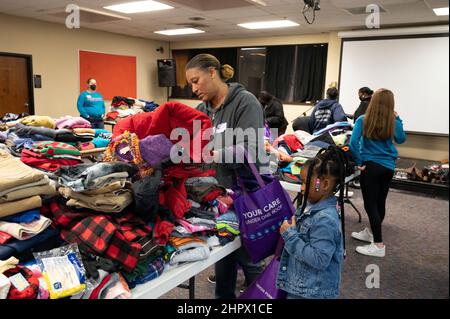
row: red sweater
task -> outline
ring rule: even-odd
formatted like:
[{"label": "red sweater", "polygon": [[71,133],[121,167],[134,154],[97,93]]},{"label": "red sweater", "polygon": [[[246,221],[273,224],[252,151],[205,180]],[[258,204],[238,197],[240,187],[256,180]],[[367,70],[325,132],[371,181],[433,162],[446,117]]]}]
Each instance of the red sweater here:
[{"label": "red sweater", "polygon": [[[209,140],[202,140],[202,134],[207,129],[212,128],[212,124],[210,118],[205,114],[191,107],[178,102],[168,102],[158,107],[154,112],[142,113],[128,117],[118,122],[114,127],[112,139],[120,135],[127,130],[136,134],[140,140],[151,135],[163,134],[170,139],[171,131],[177,128],[184,128],[190,133],[190,156],[195,162],[200,162],[201,158],[201,152],[205,146],[209,143]],[[194,132],[194,120],[200,121],[200,131]],[[193,143],[195,140],[202,148],[194,154]],[[180,135],[177,140],[171,140],[174,144],[182,140]]]}]

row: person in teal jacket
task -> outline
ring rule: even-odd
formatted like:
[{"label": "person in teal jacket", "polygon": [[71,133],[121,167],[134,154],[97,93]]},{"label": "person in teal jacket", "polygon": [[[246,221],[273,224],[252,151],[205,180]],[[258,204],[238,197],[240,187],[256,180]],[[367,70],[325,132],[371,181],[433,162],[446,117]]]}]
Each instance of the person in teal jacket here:
[{"label": "person in teal jacket", "polygon": [[406,135],[403,129],[403,122],[394,110],[394,93],[386,89],[380,89],[373,95],[365,116],[360,116],[355,123],[350,143],[350,149],[358,168],[361,172],[361,187],[365,208],[369,219],[371,230],[365,228],[362,232],[352,232],[352,238],[370,243],[369,245],[356,247],[357,252],[369,256],[384,257],[386,248],[382,239],[382,223],[385,217],[386,201],[391,181],[393,177],[398,153],[394,143],[403,144],[406,140]]},{"label": "person in teal jacket", "polygon": [[88,87],[87,90],[81,93],[78,98],[77,104],[77,108],[81,116],[90,122],[93,128],[104,129],[104,122],[103,118],[105,114],[105,103],[103,98],[101,94],[97,92],[97,81],[93,78],[91,78],[86,81]]}]

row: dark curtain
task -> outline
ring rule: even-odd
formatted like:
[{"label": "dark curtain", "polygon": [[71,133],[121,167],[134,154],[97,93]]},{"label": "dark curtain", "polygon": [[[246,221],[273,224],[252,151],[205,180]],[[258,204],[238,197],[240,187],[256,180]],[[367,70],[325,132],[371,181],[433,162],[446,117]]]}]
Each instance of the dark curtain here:
[{"label": "dark curtain", "polygon": [[327,53],[327,45],[310,45],[306,46],[298,46],[297,57],[297,64],[295,78],[294,97],[294,101],[302,102],[319,100],[323,98],[323,92],[325,84]]},{"label": "dark curtain", "polygon": [[264,80],[265,86],[265,90],[281,100],[285,101],[289,101],[289,91],[292,85],[295,60],[295,46],[274,46],[272,47],[267,47],[265,76]]}]

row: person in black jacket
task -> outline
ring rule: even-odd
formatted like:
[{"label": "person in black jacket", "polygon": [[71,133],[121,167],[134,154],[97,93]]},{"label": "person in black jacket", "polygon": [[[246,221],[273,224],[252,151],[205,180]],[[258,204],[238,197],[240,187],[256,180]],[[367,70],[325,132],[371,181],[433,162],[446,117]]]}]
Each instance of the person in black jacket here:
[{"label": "person in black jacket", "polygon": [[374,92],[369,88],[367,87],[361,87],[358,92],[359,98],[361,102],[354,114],[353,117],[354,122],[356,122],[356,121],[360,116],[365,114],[368,107],[370,101]]},{"label": "person in black jacket", "polygon": [[259,96],[259,100],[263,108],[264,112],[264,116],[265,120],[272,132],[276,129],[278,129],[278,136],[285,133],[288,125],[288,122],[284,115],[283,105],[282,105],[281,101],[276,98],[267,91],[262,91]]}]

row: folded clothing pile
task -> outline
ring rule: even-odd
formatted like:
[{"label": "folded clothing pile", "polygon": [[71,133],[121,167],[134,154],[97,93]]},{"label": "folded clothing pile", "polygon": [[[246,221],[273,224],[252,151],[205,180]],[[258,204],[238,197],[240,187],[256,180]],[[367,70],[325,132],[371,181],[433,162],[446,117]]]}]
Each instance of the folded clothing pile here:
[{"label": "folded clothing pile", "polygon": [[0,122],[6,123],[7,122],[16,121],[20,119],[31,115],[27,114],[29,113],[22,113],[18,114],[14,113],[6,113],[1,119],[0,117]]},{"label": "folded clothing pile", "polygon": [[225,245],[230,242],[234,240],[236,236],[240,235],[238,218],[233,210],[229,210],[228,212],[220,216],[216,220],[216,229],[217,227],[219,241],[221,245]]},{"label": "folded clothing pile", "polygon": [[122,211],[133,202],[133,195],[130,180],[135,174],[137,170],[135,166],[126,163],[116,162],[103,162],[105,163],[87,164],[82,164],[75,166],[67,167],[63,167],[55,173],[61,186],[59,189],[60,194],[67,199],[67,205],[79,208],[88,208],[99,212],[108,213],[118,213]]},{"label": "folded clothing pile", "polygon": [[142,245],[138,242],[143,238],[151,237],[152,229],[144,223],[141,219],[137,218],[131,210],[126,210],[119,214],[102,214],[98,212],[87,209],[77,209],[67,206],[64,199],[58,198],[43,206],[41,212],[52,220],[53,224],[57,226],[61,229],[61,238],[68,243],[76,243],[81,248],[90,253],[110,259],[115,262],[127,272],[132,272],[139,262],[142,249]]},{"label": "folded clothing pile", "polygon": [[62,166],[67,166],[76,165],[82,162],[81,158],[81,154],[79,150],[73,146],[65,143],[59,142],[44,141],[42,142],[33,143],[33,148],[29,150],[25,149],[22,150],[21,161],[30,166],[43,170],[53,172],[57,170]]},{"label": "folded clothing pile", "polygon": [[194,177],[187,179],[185,183],[187,192],[189,198],[198,203],[207,203],[216,200],[219,196],[223,196],[227,194],[226,190],[223,186],[219,185],[217,181],[214,177],[210,176],[203,177]]},{"label": "folded clothing pile", "polygon": [[65,116],[55,121],[56,127],[60,129],[66,129],[85,128],[92,128],[91,123],[87,120],[81,117],[79,117]]},{"label": "folded clothing pile", "polygon": [[40,207],[42,203],[41,196],[50,197],[56,195],[55,185],[43,173],[33,169],[23,163],[18,159],[5,152],[0,150],[0,217],[4,217],[32,209]]},{"label": "folded clothing pile", "polygon": [[324,128],[318,131],[313,134],[315,136],[319,136],[323,134],[328,132],[332,134],[333,135],[339,135],[348,131],[352,131],[353,127],[352,123],[346,122],[335,122],[337,123],[330,124]]},{"label": "folded clothing pile", "polygon": [[124,277],[121,273],[113,272],[115,273],[105,275],[100,282],[92,291],[89,295],[89,299],[128,299],[131,297],[131,293],[130,288],[127,283]]},{"label": "folded clothing pile", "polygon": [[94,144],[95,148],[103,148],[108,146],[111,140],[112,134],[110,131],[103,129],[95,129],[95,134],[94,138],[92,142]]},{"label": "folded clothing pile", "polygon": [[133,165],[121,162],[101,162],[103,163],[87,164],[81,164],[74,166],[63,166],[55,173],[58,178],[59,184],[70,188],[75,192],[90,191],[94,191],[114,182],[120,181],[125,182],[137,173],[137,168]]},{"label": "folded clothing pile", "polygon": [[115,96],[112,101],[109,111],[106,115],[107,119],[115,120],[127,117],[133,115],[145,112],[150,112],[155,110],[159,105],[151,101],[147,101],[139,99],[129,98],[124,97],[120,96]]},{"label": "folded clothing pile", "polygon": [[55,129],[46,127],[42,127],[28,126],[22,123],[18,123],[10,130],[14,131],[17,136],[23,138],[29,138],[35,141],[56,141],[70,143],[75,143],[78,141],[76,137],[71,130],[67,129]]},{"label": "folded clothing pile", "polygon": [[93,140],[95,136],[95,130],[90,128],[74,128],[73,130],[74,134],[80,142],[89,142]]},{"label": "folded clothing pile", "polygon": [[44,116],[30,115],[32,116],[28,116],[21,119],[19,119],[19,123],[21,123],[28,126],[42,127],[46,127],[51,129],[55,129],[56,125],[55,121],[50,117],[48,116]]},{"label": "folded clothing pile", "polygon": [[13,238],[20,240],[26,240],[35,236],[43,232],[47,228],[51,225],[51,220],[41,215],[39,210],[36,209],[24,212],[10,216],[1,218],[0,221],[0,230],[3,234],[7,234]]},{"label": "folded clothing pile", "polygon": [[44,242],[51,237],[55,236],[55,232],[50,229],[51,221],[47,218],[41,215],[39,209],[42,205],[42,198],[48,198],[53,197],[57,194],[55,186],[46,175],[24,164],[18,159],[0,150],[0,187],[0,259],[3,259],[27,253],[30,254],[30,248]]},{"label": "folded clothing pile", "polygon": [[193,262],[209,258],[210,254],[210,247],[208,243],[198,237],[185,238],[171,237],[170,239],[170,243],[176,250],[171,254],[169,262],[170,265],[173,265],[186,262]]}]

